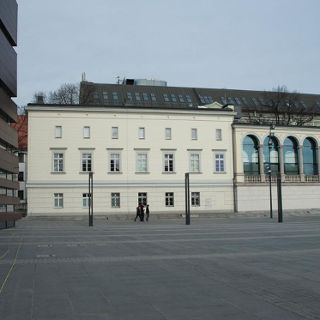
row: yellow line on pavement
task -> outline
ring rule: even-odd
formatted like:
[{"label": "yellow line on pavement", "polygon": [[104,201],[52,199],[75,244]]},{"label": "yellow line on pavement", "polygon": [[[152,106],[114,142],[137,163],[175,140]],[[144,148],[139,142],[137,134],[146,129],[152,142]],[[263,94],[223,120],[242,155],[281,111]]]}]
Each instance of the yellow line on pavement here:
[{"label": "yellow line on pavement", "polygon": [[22,242],[21,242],[16,252],[15,257],[10,269],[9,270],[0,288],[0,295],[2,294],[3,290],[4,289],[7,282],[15,265],[17,258],[19,252],[22,245]]}]

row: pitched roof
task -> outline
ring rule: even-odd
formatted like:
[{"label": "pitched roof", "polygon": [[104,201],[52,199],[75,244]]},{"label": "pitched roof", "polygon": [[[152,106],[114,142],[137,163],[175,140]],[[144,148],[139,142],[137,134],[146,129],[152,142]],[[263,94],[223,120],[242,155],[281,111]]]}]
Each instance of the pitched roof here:
[{"label": "pitched roof", "polygon": [[[245,110],[260,108],[265,105],[266,94],[272,92],[248,90],[227,89],[223,88],[202,88],[180,87],[146,85],[124,84],[105,84],[82,81],[80,87],[80,104],[88,104],[112,106],[129,106],[152,107],[196,108],[196,107],[217,102],[223,105],[231,104],[238,108]],[[320,95],[316,94],[309,94],[301,93],[299,96],[299,103],[306,109],[316,106],[320,113]]]}]

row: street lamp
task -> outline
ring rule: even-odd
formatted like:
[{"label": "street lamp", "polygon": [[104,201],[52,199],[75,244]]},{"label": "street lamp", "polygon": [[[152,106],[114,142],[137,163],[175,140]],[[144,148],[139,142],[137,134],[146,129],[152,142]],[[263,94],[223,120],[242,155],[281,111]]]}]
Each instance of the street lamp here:
[{"label": "street lamp", "polygon": [[272,200],[272,184],[271,177],[272,173],[271,162],[271,151],[273,143],[271,137],[272,133],[271,131],[275,129],[275,127],[272,123],[269,128],[268,144],[269,154],[268,175],[269,173],[269,188],[270,206],[270,216],[271,220],[273,217]]},{"label": "street lamp", "polygon": [[88,183],[89,191],[88,197],[89,203],[88,210],[89,208],[89,226],[93,226],[93,172],[90,171],[89,174],[89,179]]}]

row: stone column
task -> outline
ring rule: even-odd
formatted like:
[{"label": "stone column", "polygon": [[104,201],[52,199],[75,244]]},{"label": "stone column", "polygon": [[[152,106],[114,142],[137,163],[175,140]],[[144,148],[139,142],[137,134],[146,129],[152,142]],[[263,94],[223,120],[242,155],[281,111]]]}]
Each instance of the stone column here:
[{"label": "stone column", "polygon": [[264,159],[263,148],[263,144],[260,144],[259,147],[259,167],[261,182],[264,182],[265,181],[264,164]]},{"label": "stone column", "polygon": [[299,167],[300,181],[303,182],[304,182],[304,175],[303,158],[303,147],[304,146],[300,145],[298,147],[298,161]]}]

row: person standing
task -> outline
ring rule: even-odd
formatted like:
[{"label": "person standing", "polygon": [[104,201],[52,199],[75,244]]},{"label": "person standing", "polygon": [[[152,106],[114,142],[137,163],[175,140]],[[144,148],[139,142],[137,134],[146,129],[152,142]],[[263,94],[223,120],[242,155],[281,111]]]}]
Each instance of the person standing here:
[{"label": "person standing", "polygon": [[150,213],[149,206],[149,204],[147,204],[146,209],[146,220],[148,223]]},{"label": "person standing", "polygon": [[142,203],[139,205],[139,209],[140,221],[143,222],[144,220],[144,207]]},{"label": "person standing", "polygon": [[136,218],[140,218],[140,206],[137,206],[136,209],[136,216],[134,220],[135,221],[138,219]]}]

